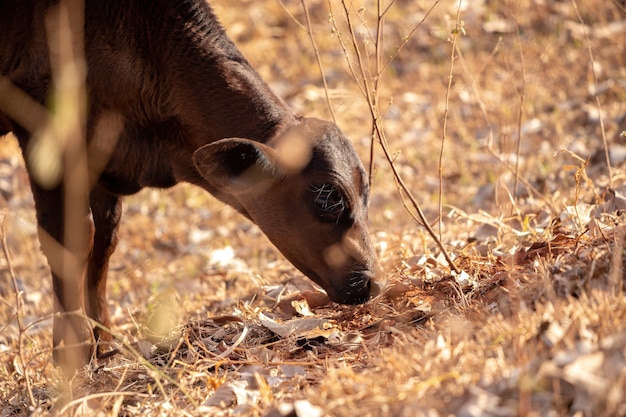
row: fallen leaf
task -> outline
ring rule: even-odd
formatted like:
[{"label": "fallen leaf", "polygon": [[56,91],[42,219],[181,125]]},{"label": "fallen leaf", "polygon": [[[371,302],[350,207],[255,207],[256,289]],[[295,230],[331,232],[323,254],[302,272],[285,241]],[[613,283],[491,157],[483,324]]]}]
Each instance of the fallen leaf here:
[{"label": "fallen leaf", "polygon": [[285,339],[290,336],[304,336],[307,334],[312,334],[313,331],[326,334],[325,324],[328,323],[328,319],[316,318],[307,318],[295,319],[284,322],[280,322],[276,321],[262,313],[259,313],[259,318],[262,325]]}]

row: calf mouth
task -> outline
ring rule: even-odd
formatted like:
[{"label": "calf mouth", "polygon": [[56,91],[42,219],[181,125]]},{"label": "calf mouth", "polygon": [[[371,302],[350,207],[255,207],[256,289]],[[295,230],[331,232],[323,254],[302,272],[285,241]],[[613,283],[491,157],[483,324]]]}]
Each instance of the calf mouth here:
[{"label": "calf mouth", "polygon": [[367,302],[372,296],[372,282],[373,280],[370,272],[366,271],[351,272],[346,281],[345,285],[326,291],[330,299],[336,303],[350,305],[358,305]]},{"label": "calf mouth", "polygon": [[321,275],[309,268],[301,268],[298,264],[294,264],[304,275],[323,288],[331,301],[339,304],[350,305],[358,305],[366,302],[380,293],[381,285],[377,282],[378,274],[378,270],[361,266],[357,266],[352,268],[348,268],[346,272],[342,273],[338,271],[326,270],[323,279]]}]

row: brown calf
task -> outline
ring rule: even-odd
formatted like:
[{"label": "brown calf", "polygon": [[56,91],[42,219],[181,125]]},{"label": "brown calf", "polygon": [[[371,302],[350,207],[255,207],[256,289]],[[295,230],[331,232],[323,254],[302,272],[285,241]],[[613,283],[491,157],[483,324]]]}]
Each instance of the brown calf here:
[{"label": "brown calf", "polygon": [[[106,298],[106,280],[109,258],[117,245],[122,196],[132,194],[145,187],[169,187],[182,181],[200,186],[256,223],[275,245],[297,268],[326,290],[330,298],[338,303],[357,304],[368,300],[377,265],[367,230],[368,183],[362,164],[349,141],[333,123],[297,116],[271,91],[230,40],[205,0],[86,0],[83,9],[67,0],[70,23],[79,15],[78,34],[83,30],[84,48],[87,71],[85,86],[88,103],[86,107],[86,161],[68,143],[63,146],[63,181],[44,185],[35,174],[37,159],[31,157],[38,127],[36,119],[46,120],[46,112],[36,104],[46,104],[53,88],[52,44],[48,21],[59,0],[4,0],[0,2],[0,134],[13,130],[23,151],[31,179],[42,246],[51,267],[55,300],[54,336],[55,358],[71,370],[89,361],[95,339],[110,339],[109,333],[91,329],[83,314],[108,328],[110,324]],[[83,176],[86,193],[77,193],[68,184],[80,184]],[[81,161],[88,168],[81,172]]]}]

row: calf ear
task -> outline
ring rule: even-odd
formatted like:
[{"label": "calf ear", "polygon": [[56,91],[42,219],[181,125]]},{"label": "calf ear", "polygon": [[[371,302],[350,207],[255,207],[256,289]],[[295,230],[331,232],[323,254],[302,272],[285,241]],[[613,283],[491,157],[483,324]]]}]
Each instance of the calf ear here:
[{"label": "calf ear", "polygon": [[254,187],[267,186],[282,176],[277,164],[277,154],[275,150],[263,144],[246,139],[236,138],[227,138],[205,145],[195,151],[193,157],[196,168],[203,178],[220,191],[230,194],[238,194],[248,191]]}]

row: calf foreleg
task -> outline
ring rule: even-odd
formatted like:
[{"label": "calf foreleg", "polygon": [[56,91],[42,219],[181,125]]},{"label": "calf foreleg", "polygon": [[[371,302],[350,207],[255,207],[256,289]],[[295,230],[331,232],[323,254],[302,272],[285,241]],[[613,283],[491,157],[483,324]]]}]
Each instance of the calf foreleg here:
[{"label": "calf foreleg", "polygon": [[41,187],[34,181],[30,181],[36,205],[39,235],[41,246],[51,268],[54,297],[53,358],[69,377],[79,368],[89,362],[94,344],[93,332],[84,311],[84,279],[87,264],[93,245],[94,227],[91,213],[86,213],[69,219],[65,217],[63,187],[48,190]]},{"label": "calf foreleg", "polygon": [[[92,191],[90,197],[90,202],[95,228],[94,245],[88,268],[86,292],[85,298],[87,315],[108,330],[111,324],[106,296],[106,285],[109,259],[118,244],[118,227],[121,216],[121,202],[119,197],[108,192],[97,185]],[[94,332],[98,346],[98,356],[104,356],[113,350],[104,343],[112,339],[111,334],[99,327],[95,327]]]}]

